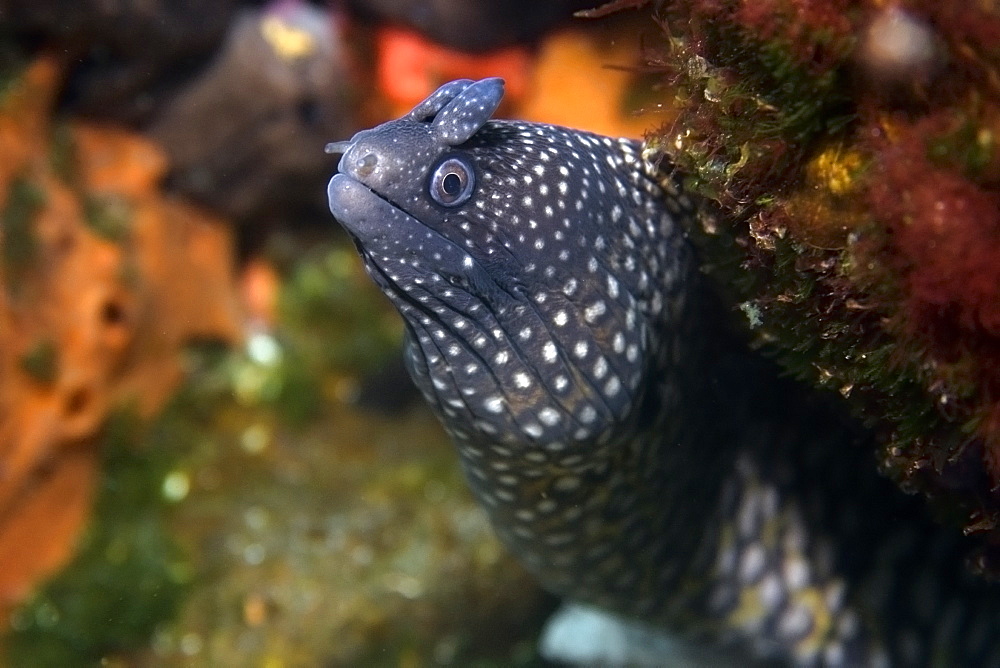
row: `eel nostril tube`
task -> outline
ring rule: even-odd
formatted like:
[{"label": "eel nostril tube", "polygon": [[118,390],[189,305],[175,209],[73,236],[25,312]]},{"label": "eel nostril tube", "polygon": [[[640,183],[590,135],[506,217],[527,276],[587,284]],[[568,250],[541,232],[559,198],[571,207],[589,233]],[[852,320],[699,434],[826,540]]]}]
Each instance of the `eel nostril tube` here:
[{"label": "eel nostril tube", "polygon": [[344,141],[330,142],[325,147],[325,153],[330,154],[343,154],[349,149],[352,144],[352,142],[348,140]]}]

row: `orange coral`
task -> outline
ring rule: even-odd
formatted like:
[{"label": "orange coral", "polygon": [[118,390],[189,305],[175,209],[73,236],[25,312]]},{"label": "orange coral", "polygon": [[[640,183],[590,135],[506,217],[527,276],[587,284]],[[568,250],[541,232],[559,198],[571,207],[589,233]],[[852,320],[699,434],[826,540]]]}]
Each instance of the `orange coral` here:
[{"label": "orange coral", "polygon": [[555,33],[544,40],[534,54],[521,45],[484,54],[472,55],[454,51],[432,42],[409,30],[389,26],[378,32],[378,80],[380,89],[396,110],[393,117],[406,112],[440,85],[450,79],[498,76],[505,78],[506,99],[516,108],[516,116],[529,120],[566,125],[605,134],[639,137],[652,125],[664,122],[667,112],[660,107],[640,113],[626,104],[635,72],[631,70],[640,54],[625,30],[616,33],[621,39],[616,41],[613,34],[605,45],[584,30],[567,30]]},{"label": "orange coral", "polygon": [[274,326],[278,318],[277,307],[281,279],[274,265],[261,257],[255,257],[246,262],[240,277],[240,291],[247,315],[251,325],[268,329]]},{"label": "orange coral", "polygon": [[501,76],[505,78],[508,98],[519,99],[526,91],[531,61],[530,53],[526,47],[517,46],[477,55],[462,53],[430,41],[414,31],[396,27],[386,27],[379,30],[377,36],[378,52],[378,86],[398,108],[396,112],[404,113],[444,82],[457,78],[480,78],[490,76]]},{"label": "orange coral", "polygon": [[6,91],[0,103],[0,154],[4,158],[0,163],[0,192],[7,193],[14,177],[29,161],[32,155],[39,155],[46,142],[49,118],[49,109],[53,103],[60,76],[59,69],[55,61],[50,59],[42,59],[33,64],[10,90]]},{"label": "orange coral", "polygon": [[63,565],[87,516],[96,477],[96,437],[111,408],[130,400],[147,416],[163,405],[181,377],[179,348],[193,337],[238,338],[239,322],[231,276],[230,235],[222,222],[186,204],[164,199],[155,189],[167,166],[160,150],[149,142],[120,131],[74,124],[67,133],[72,151],[72,174],[60,173],[50,140],[48,111],[60,77],[56,62],[41,58],[0,102],[0,206],[5,214],[0,244],[5,262],[0,268],[0,614],[25,594],[33,583]]},{"label": "orange coral", "polygon": [[532,121],[554,123],[614,136],[642,137],[649,128],[666,122],[673,117],[673,110],[657,105],[640,111],[638,102],[629,98],[636,74],[633,68],[640,53],[623,32],[620,39],[599,39],[581,30],[565,30],[550,36],[541,45],[529,95],[520,106],[518,116]]}]

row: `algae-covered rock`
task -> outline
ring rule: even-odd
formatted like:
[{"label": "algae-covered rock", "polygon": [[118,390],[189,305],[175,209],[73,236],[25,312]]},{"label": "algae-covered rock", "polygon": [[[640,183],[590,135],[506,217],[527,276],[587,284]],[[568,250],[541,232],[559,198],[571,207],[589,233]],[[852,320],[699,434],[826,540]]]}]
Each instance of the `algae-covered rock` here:
[{"label": "algae-covered rock", "polygon": [[160,491],[174,453],[162,440],[180,434],[160,429],[141,446],[141,431],[136,417],[122,412],[108,427],[103,445],[102,472],[92,522],[79,543],[73,561],[14,612],[2,645],[8,665],[27,666],[80,665],[135,651],[145,646],[156,626],[174,617],[191,578],[190,563],[164,525],[167,503]]},{"label": "algae-covered rock", "polygon": [[57,59],[43,55],[13,75],[0,96],[0,504],[0,619],[42,579],[50,576],[66,563],[89,513],[96,482],[99,432],[111,412],[123,403],[133,403],[147,417],[160,410],[182,379],[179,351],[192,339],[238,339],[240,335],[232,278],[232,236],[223,222],[205,211],[164,195],[159,187],[164,167],[163,153],[149,141],[125,130],[53,120],[53,108],[62,77]]},{"label": "algae-covered rock", "polygon": [[1000,456],[1000,195],[998,133],[1000,50],[1000,13],[984,5],[914,1],[896,9],[863,0],[822,3],[794,0],[751,3],[687,1],[656,4],[663,37],[648,60],[662,75],[679,118],[648,137],[651,147],[665,153],[686,177],[686,186],[715,204],[689,232],[701,252],[704,270],[717,281],[755,343],[799,379],[837,393],[880,435],[880,467],[906,491],[925,494],[939,515],[983,539],[979,567],[992,568],[990,546],[1000,540]]}]

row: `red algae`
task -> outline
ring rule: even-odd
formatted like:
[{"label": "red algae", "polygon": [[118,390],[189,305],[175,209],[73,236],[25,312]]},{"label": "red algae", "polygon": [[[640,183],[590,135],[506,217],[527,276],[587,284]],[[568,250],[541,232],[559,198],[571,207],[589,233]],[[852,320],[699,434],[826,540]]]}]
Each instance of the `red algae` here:
[{"label": "red algae", "polygon": [[1000,192],[983,187],[951,166],[932,162],[928,144],[936,137],[948,134],[956,123],[952,114],[941,112],[894,131],[895,140],[879,152],[867,200],[890,231],[890,251],[887,259],[901,286],[898,320],[901,332],[925,349],[928,359],[943,367],[938,369],[939,375],[964,377],[964,381],[950,384],[973,385],[974,402],[979,405],[972,417],[986,443],[986,460],[994,481],[1000,480],[1000,424],[995,417],[1000,409]]},{"label": "red algae", "polygon": [[710,277],[748,319],[751,339],[774,355],[790,374],[815,386],[839,391],[854,413],[877,432],[882,470],[904,490],[926,496],[937,514],[981,538],[980,569],[1000,576],[1000,278],[1000,17],[994,3],[921,0],[680,0],[655,4],[664,35],[659,47],[650,48],[647,60],[672,95],[678,119],[648,138],[684,175],[687,189],[712,201],[720,210],[689,228]]},{"label": "red algae", "polygon": [[914,326],[920,330],[920,318],[948,312],[951,324],[966,330],[1000,334],[1000,194],[985,190],[955,172],[934,166],[927,158],[924,143],[926,121],[915,125],[900,142],[881,154],[874,176],[870,199],[873,207],[880,212],[893,234],[893,242],[903,261],[907,287],[907,312],[915,319]]},{"label": "red algae", "polygon": [[[788,45],[798,62],[822,70],[835,66],[842,55],[844,45],[853,37],[853,26],[848,12],[855,3],[851,0],[740,0],[733,11],[733,20],[764,40],[778,40]],[[821,40],[814,37],[821,34]]]},{"label": "red algae", "polygon": [[953,80],[976,84],[981,93],[986,93],[995,99],[1000,98],[1000,72],[998,68],[1000,56],[1000,14],[995,3],[979,2],[934,2],[930,0],[914,3],[913,11],[926,17],[947,44],[949,53],[953,60],[951,67]]}]

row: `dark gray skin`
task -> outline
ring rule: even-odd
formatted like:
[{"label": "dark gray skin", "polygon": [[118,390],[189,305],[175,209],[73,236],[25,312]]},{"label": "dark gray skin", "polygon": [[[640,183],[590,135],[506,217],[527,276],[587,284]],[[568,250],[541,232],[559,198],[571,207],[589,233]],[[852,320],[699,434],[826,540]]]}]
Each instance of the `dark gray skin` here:
[{"label": "dark gray skin", "polygon": [[694,203],[644,155],[641,144],[549,125],[490,120],[504,92],[499,79],[447,83],[407,115],[329,147],[344,154],[328,189],[331,211],[354,238],[367,270],[402,314],[407,324],[406,358],[414,380],[455,442],[470,484],[504,542],[551,591],[737,650],[747,657],[805,665],[925,664],[933,659],[1000,665],[997,631],[995,591],[974,592],[964,582],[950,542],[875,477],[862,448],[852,449],[845,432],[776,391],[769,375],[740,357],[714,323],[718,311],[702,289],[693,255],[677,221],[692,214]]}]

